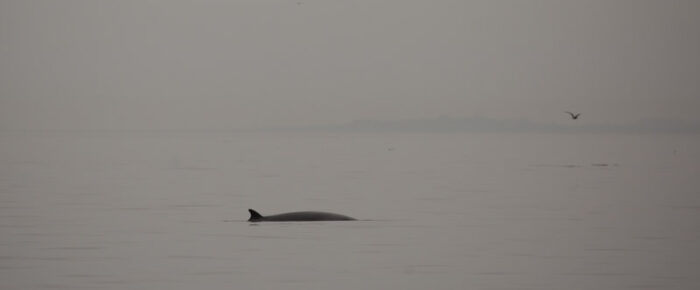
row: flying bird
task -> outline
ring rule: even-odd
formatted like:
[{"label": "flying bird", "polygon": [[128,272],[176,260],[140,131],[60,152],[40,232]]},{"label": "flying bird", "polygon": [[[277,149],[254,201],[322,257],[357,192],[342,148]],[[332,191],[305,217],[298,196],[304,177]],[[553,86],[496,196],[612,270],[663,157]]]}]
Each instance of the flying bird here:
[{"label": "flying bird", "polygon": [[571,112],[567,111],[565,113],[569,114],[573,120],[579,119],[578,118],[580,115],[580,113],[575,114]]}]

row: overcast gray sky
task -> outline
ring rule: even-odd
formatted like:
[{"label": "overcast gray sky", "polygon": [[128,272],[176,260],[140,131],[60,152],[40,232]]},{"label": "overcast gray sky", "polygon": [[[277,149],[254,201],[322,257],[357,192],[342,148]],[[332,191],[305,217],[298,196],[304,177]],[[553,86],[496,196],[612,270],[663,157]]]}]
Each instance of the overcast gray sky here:
[{"label": "overcast gray sky", "polygon": [[458,117],[525,118],[534,121],[565,120],[564,109],[583,112],[581,121],[626,122],[646,118],[679,118],[699,120],[696,116],[700,101],[700,1],[610,0],[563,1],[435,1],[387,0],[379,1],[279,0],[191,1],[0,0],[0,130],[35,129],[231,129],[267,126],[341,123],[359,119],[389,120],[446,116]]}]

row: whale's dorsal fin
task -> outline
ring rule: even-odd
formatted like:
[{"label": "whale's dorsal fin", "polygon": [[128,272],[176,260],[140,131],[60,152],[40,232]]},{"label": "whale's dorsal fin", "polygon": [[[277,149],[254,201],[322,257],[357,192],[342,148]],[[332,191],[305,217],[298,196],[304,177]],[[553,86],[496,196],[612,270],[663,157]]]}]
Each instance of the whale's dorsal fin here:
[{"label": "whale's dorsal fin", "polygon": [[249,221],[261,219],[264,217],[256,211],[252,209],[249,209],[250,217]]}]

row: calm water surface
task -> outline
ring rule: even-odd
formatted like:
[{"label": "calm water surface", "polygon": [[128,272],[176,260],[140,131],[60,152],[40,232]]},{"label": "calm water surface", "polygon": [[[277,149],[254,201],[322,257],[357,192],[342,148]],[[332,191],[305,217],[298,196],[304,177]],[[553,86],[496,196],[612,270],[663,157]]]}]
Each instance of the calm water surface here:
[{"label": "calm water surface", "polygon": [[[325,134],[113,132],[73,133],[0,133],[0,289],[578,289],[699,289],[700,281],[700,140],[697,136],[429,134]],[[266,214],[300,210],[323,210],[349,215],[361,220],[350,222],[272,223],[249,224],[247,208]]]}]

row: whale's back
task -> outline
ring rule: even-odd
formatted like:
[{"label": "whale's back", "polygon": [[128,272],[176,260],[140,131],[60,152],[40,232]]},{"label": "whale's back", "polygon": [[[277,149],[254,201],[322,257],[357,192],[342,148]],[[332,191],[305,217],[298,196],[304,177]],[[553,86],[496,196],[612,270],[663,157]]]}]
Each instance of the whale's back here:
[{"label": "whale's back", "polygon": [[307,211],[284,213],[275,215],[263,216],[251,209],[251,217],[248,221],[276,221],[280,222],[285,221],[342,221],[355,220],[354,218],[347,216],[339,214],[327,212],[311,211]]}]

